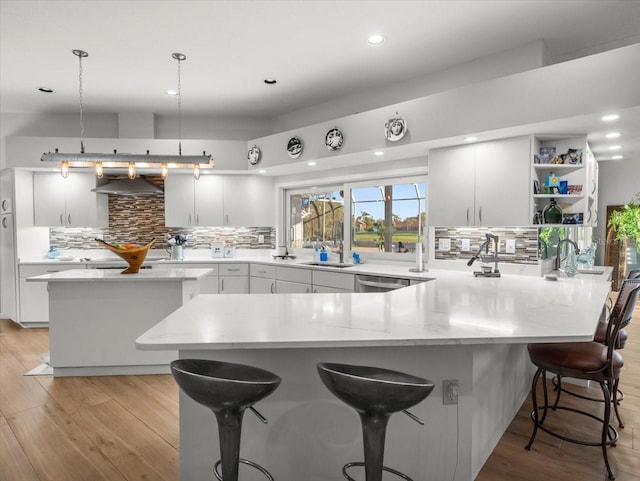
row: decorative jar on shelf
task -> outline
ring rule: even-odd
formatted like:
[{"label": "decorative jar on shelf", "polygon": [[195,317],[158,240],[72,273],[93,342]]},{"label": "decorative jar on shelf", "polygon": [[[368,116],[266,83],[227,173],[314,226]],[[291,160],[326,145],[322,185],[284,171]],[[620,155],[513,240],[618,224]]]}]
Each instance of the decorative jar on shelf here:
[{"label": "decorative jar on shelf", "polygon": [[562,209],[557,204],[556,200],[552,198],[548,204],[545,207],[542,214],[545,224],[560,224],[562,221]]}]

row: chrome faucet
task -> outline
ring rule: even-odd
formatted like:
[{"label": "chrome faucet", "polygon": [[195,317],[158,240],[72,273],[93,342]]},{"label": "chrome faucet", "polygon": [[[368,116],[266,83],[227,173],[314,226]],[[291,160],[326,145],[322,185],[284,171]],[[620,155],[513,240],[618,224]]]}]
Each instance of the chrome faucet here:
[{"label": "chrome faucet", "polygon": [[580,254],[580,250],[578,247],[577,243],[570,239],[566,238],[559,241],[557,245],[556,257],[554,265],[554,270],[560,270],[562,261],[561,256],[561,247],[563,243],[571,244],[575,251],[576,255]]}]

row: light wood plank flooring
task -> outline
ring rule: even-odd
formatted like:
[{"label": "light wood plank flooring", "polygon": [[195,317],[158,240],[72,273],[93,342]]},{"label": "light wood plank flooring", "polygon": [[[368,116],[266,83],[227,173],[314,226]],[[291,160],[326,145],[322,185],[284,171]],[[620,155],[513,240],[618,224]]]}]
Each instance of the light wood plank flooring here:
[{"label": "light wood plank flooring", "polygon": [[[40,354],[48,350],[48,331],[44,329],[23,329],[8,320],[0,320],[0,481],[179,481],[178,426],[178,390],[170,375],[57,378],[46,376],[26,376],[22,375],[41,363]],[[530,403],[527,399],[475,481],[539,481],[553,479],[573,481],[603,481],[607,480],[599,448],[583,447],[560,441],[540,431],[531,452],[523,449],[531,432]],[[628,331],[630,339],[622,353],[626,362],[621,383],[627,396],[620,407],[625,423],[618,445],[608,450],[617,481],[640,481],[640,306]],[[557,425],[568,432],[583,432],[593,427],[581,419],[569,418],[569,422]],[[597,411],[601,405],[570,399]]]}]

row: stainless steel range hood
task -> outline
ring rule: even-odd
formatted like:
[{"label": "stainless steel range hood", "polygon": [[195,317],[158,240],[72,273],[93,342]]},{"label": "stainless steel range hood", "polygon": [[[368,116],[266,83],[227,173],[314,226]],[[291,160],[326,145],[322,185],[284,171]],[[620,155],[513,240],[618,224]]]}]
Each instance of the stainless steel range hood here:
[{"label": "stainless steel range hood", "polygon": [[148,195],[163,194],[162,190],[144,178],[144,176],[140,176],[133,179],[118,179],[92,189],[92,191],[97,193],[127,196],[135,196]]}]

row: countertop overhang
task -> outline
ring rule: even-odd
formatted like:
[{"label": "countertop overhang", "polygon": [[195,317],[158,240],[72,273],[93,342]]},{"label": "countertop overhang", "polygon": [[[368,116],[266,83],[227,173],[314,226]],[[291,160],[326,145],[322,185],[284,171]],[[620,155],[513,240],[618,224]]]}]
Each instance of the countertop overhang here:
[{"label": "countertop overhang", "polygon": [[27,278],[27,282],[134,282],[164,281],[171,280],[196,280],[206,276],[212,269],[182,268],[173,268],[171,269],[157,269],[141,270],[137,273],[133,274],[122,274],[117,270],[83,269],[73,269],[36,276]]},{"label": "countertop overhang", "polygon": [[589,341],[593,336],[609,292],[610,283],[590,278],[565,278],[552,282],[541,277],[504,275],[500,278],[475,278],[471,272],[433,271],[427,273],[432,281],[384,293],[282,294],[245,294],[199,295],[140,336],[136,341],[137,348],[143,350],[196,350],[429,345]]}]

